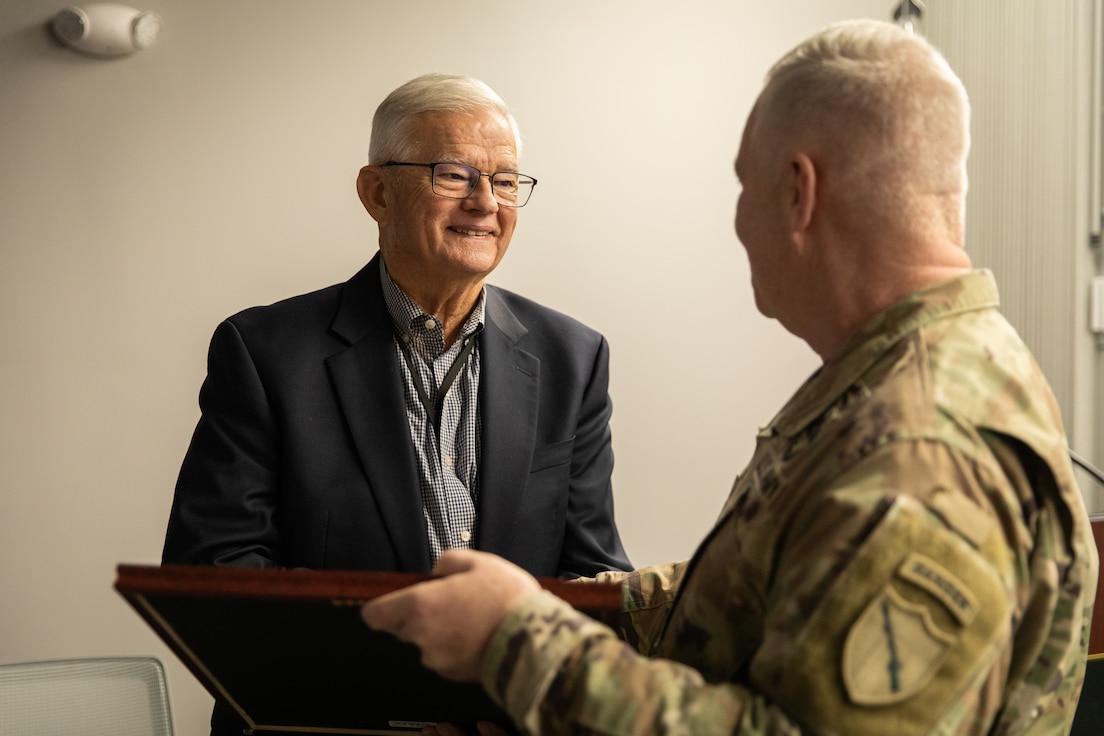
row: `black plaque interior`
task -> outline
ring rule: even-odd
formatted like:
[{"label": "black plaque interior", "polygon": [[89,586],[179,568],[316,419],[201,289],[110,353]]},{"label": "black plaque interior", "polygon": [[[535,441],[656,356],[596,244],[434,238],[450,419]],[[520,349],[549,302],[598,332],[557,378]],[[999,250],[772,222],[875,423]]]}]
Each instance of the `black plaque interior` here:
[{"label": "black plaque interior", "polygon": [[[119,565],[116,587],[213,695],[241,717],[242,725],[258,733],[301,733],[364,734],[417,732],[426,723],[446,721],[470,726],[480,719],[508,723],[508,719],[479,686],[448,681],[420,665],[418,649],[383,633],[372,631],[358,617],[362,602],[425,578],[406,574],[271,570],[176,566],[152,567]],[[585,612],[608,621],[620,607],[620,587],[541,580],[542,584]]]}]

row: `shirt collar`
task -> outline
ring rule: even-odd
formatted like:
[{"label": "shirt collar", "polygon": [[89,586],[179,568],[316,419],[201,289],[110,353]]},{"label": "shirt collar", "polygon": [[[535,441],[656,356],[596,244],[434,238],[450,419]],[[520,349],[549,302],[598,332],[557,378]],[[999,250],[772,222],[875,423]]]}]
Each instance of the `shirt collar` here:
[{"label": "shirt collar", "polygon": [[[380,257],[380,278],[386,307],[397,334],[409,336],[412,331],[412,325],[424,323],[426,319],[437,319],[423,311],[401,288],[390,276],[384,260]],[[482,331],[485,320],[485,286],[480,292],[476,302],[461,328],[461,337],[467,337]]]}]

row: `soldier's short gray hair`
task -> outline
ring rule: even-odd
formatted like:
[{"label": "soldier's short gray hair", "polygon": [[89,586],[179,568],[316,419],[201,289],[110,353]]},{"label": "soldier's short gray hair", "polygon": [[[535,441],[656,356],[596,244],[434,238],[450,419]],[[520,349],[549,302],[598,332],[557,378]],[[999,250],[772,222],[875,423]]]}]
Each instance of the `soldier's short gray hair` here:
[{"label": "soldier's short gray hair", "polygon": [[817,139],[844,164],[838,171],[848,179],[848,188],[871,204],[870,197],[882,197],[881,207],[896,208],[915,195],[934,195],[964,201],[966,186],[966,160],[970,145],[969,126],[970,108],[965,88],[941,54],[927,40],[888,22],[857,20],[832,24],[799,45],[772,66],[757,105],[756,127],[769,140]]},{"label": "soldier's short gray hair", "polygon": [[473,113],[486,112],[499,115],[507,121],[513,132],[518,155],[520,155],[521,141],[517,123],[503,99],[488,84],[472,77],[451,74],[431,73],[415,78],[398,87],[385,98],[374,113],[369,148],[369,163],[378,165],[390,160],[408,160],[413,156],[418,142],[410,139],[408,135],[409,124],[414,117],[427,112]]}]

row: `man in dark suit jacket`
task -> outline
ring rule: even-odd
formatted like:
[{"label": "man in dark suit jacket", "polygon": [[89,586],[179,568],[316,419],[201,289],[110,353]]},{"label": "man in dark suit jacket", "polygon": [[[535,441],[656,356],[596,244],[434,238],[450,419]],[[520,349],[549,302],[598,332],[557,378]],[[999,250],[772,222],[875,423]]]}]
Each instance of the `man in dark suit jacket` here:
[{"label": "man in dark suit jacket", "polygon": [[535,180],[517,173],[517,126],[501,99],[478,79],[434,74],[412,80],[388,96],[374,117],[369,160],[357,179],[360,198],[379,226],[380,253],[348,282],[235,315],[218,326],[211,343],[207,377],[200,392],[202,415],[180,472],[162,562],[429,572],[442,550],[461,546],[496,552],[538,576],[575,576],[630,567],[614,524],[607,342],[580,322],[483,282],[503,256]]},{"label": "man in dark suit jacket", "polygon": [[[392,324],[384,304],[377,256],[349,282],[236,315],[220,325],[211,343],[209,374],[200,395],[204,412],[181,470],[163,561],[310,568],[430,571],[430,554],[415,452],[407,425],[403,386]],[[482,418],[482,456],[475,547],[505,556],[538,576],[583,575],[627,565],[612,518],[607,346],[601,336],[568,318],[510,292],[487,285],[487,323],[479,339],[482,359],[478,408]]]},{"label": "man in dark suit jacket", "polygon": [[[235,315],[219,325],[211,342],[207,376],[200,393],[201,417],[180,472],[162,557],[164,563],[429,572],[443,550],[459,547],[495,551],[537,576],[577,576],[630,567],[614,523],[607,342],[580,322],[483,282],[506,252],[516,220],[537,181],[519,173],[517,124],[500,98],[479,80],[428,74],[398,88],[382,103],[374,118],[369,157],[356,182],[361,201],[378,224],[380,253],[347,282]],[[212,720],[214,734],[241,733],[236,717],[218,707]]]}]

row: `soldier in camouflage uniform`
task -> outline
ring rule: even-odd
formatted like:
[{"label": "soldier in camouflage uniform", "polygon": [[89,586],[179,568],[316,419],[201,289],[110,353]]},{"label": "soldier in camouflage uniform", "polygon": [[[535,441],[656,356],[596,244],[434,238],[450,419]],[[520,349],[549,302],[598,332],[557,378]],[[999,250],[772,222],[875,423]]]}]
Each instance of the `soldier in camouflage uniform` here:
[{"label": "soldier in camouflage uniform", "polygon": [[1059,412],[1045,379],[1025,345],[1000,314],[996,284],[988,271],[972,271],[962,245],[969,107],[960,82],[928,43],[888,24],[863,21],[830,26],[777,63],[748,121],[736,167],[743,184],[736,229],[748,252],[758,307],[813,346],[825,362],[759,434],[754,457],[738,479],[716,525],[690,562],[601,576],[622,581],[624,614],[620,633],[583,616],[496,557],[461,552],[441,559],[442,578],[366,605],[365,621],[421,645],[425,663],[454,678],[479,679],[522,729],[530,733],[675,734],[1055,734],[1068,732],[1082,684],[1098,561],[1085,510],[1073,476]]}]

